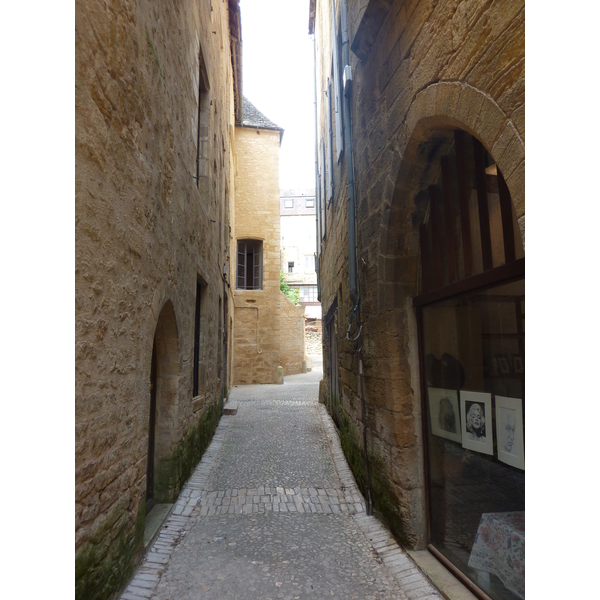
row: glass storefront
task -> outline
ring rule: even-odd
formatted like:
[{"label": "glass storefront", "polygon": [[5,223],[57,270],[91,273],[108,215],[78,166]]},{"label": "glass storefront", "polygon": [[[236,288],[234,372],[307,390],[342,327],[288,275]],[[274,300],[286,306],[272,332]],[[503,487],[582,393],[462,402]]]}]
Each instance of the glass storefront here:
[{"label": "glass storefront", "polygon": [[495,285],[426,305],[421,308],[421,330],[424,365],[430,541],[431,545],[494,600],[514,600],[524,598],[525,562],[525,340],[524,332],[525,304],[524,277],[515,281]]}]

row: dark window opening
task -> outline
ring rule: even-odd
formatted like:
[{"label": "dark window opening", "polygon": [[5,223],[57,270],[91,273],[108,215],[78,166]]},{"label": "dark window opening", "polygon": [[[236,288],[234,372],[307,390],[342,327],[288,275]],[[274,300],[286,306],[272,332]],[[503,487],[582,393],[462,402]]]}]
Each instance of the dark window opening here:
[{"label": "dark window opening", "polygon": [[196,154],[195,177],[198,189],[202,192],[207,192],[208,162],[208,155],[209,99],[208,91],[210,87],[203,55],[201,48],[199,54],[199,69],[198,76],[199,80],[198,95]]},{"label": "dark window opening", "polygon": [[196,292],[195,316],[194,335],[194,352],[193,375],[193,396],[196,397],[199,392],[199,373],[200,351],[200,329],[201,299],[202,285],[197,281]]},{"label": "dark window opening", "polygon": [[262,290],[262,241],[252,240],[239,240],[237,250],[237,289],[248,290]]}]

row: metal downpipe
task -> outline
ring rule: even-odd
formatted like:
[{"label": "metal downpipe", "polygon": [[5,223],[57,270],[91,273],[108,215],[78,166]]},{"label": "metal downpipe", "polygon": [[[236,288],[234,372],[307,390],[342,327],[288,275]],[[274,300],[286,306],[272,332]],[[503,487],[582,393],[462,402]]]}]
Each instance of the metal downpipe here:
[{"label": "metal downpipe", "polygon": [[[372,515],[371,481],[368,454],[367,425],[366,405],[364,395],[362,340],[362,326],[360,322],[360,297],[358,289],[357,270],[356,209],[354,179],[353,145],[350,101],[352,89],[351,85],[344,92],[344,129],[347,181],[348,238],[349,286],[349,294],[354,305],[352,316],[357,312],[359,330],[358,335],[351,341],[358,341],[358,352],[363,433],[363,443],[366,483],[366,515]],[[343,72],[350,63],[348,29],[347,24],[347,7],[346,0],[341,0],[342,54]],[[351,316],[346,338],[350,340],[349,334],[352,322]]]}]

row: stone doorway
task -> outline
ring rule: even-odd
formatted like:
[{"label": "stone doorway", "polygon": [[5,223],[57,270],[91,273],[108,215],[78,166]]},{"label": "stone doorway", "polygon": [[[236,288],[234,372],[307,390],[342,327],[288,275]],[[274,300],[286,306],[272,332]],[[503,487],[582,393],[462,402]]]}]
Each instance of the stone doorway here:
[{"label": "stone doorway", "polygon": [[175,474],[171,472],[171,456],[179,439],[178,417],[177,413],[180,371],[180,361],[178,339],[178,331],[173,304],[167,300],[160,313],[153,342],[151,376],[151,386],[148,434],[148,446],[146,508],[147,513],[155,503],[172,502],[177,482]]},{"label": "stone doorway", "polygon": [[156,342],[154,338],[152,351],[151,368],[150,388],[151,392],[148,442],[147,470],[146,479],[146,513],[147,515],[154,505],[154,463],[155,441],[156,407],[157,372],[156,365]]},{"label": "stone doorway", "polygon": [[[330,369],[330,413],[335,423],[339,427],[339,383],[338,363],[337,340],[337,312],[334,312],[331,319],[328,324],[329,349]],[[336,307],[337,310],[337,302]]]}]

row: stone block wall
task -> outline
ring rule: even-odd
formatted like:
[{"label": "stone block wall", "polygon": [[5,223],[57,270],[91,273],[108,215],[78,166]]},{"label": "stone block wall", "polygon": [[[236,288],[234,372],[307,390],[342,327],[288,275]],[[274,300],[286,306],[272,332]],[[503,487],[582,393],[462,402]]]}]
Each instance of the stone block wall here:
[{"label": "stone block wall", "polygon": [[[277,368],[280,364],[281,309],[280,300],[280,228],[279,205],[279,157],[280,131],[237,126],[236,131],[236,187],[235,212],[230,269],[235,305],[234,328],[233,370],[234,384],[277,383]],[[250,239],[262,241],[263,272],[262,277],[262,290],[237,290],[235,275],[237,240]]]},{"label": "stone block wall", "polygon": [[[76,342],[76,485],[75,512],[76,597],[106,599],[115,593],[127,578],[143,539],[151,391],[150,386],[153,343],[156,335],[158,360],[155,476],[165,495],[174,497],[216,422],[211,416],[221,397],[219,334],[223,297],[222,267],[229,252],[228,193],[232,177],[230,137],[234,109],[228,4],[201,2],[156,3],[143,0],[76,1]],[[200,393],[192,398],[196,281],[202,281],[200,344]],[[201,179],[196,181],[199,101],[201,105]],[[198,98],[201,78],[205,80],[202,98]]]},{"label": "stone block wall", "polygon": [[[462,128],[479,139],[491,154],[506,180],[524,237],[524,172],[525,106],[524,1],[510,0],[500,3],[489,0],[405,0],[400,2],[348,0],[349,45],[361,54],[349,53],[354,81],[351,100],[357,228],[358,277],[364,348],[364,376],[369,448],[383,476],[380,506],[394,504],[397,510],[386,510],[398,536],[414,547],[424,546],[426,531],[423,450],[416,313],[411,300],[418,292],[419,238],[413,192],[423,174],[426,157],[423,142],[434,139],[439,129]],[[334,127],[334,200],[327,210],[327,234],[321,246],[321,299],[324,315],[337,299],[337,344],[341,406],[355,434],[361,433],[358,364],[354,346],[344,338],[352,305],[349,299],[345,156],[335,165],[335,131]],[[317,137],[327,137],[324,89],[331,76],[331,1],[312,0],[317,54]],[[329,334],[324,330],[324,374],[330,373]],[[336,1],[337,28],[340,32],[340,2]],[[323,389],[325,397],[330,392],[326,374]]]},{"label": "stone block wall", "polygon": [[280,293],[280,303],[281,325],[282,330],[280,352],[280,363],[283,368],[284,376],[302,372],[302,363],[306,360],[305,349],[305,318],[304,316],[305,308],[299,305],[295,305],[282,293]]}]

